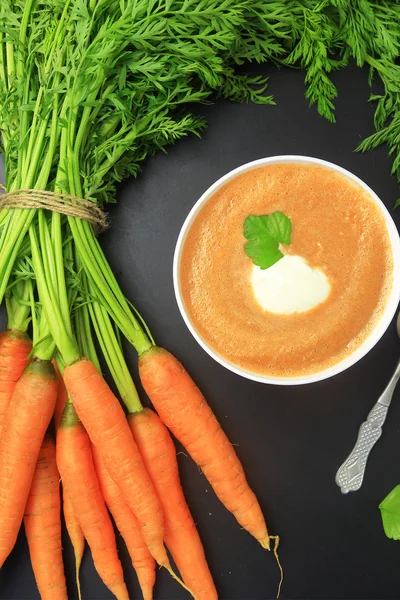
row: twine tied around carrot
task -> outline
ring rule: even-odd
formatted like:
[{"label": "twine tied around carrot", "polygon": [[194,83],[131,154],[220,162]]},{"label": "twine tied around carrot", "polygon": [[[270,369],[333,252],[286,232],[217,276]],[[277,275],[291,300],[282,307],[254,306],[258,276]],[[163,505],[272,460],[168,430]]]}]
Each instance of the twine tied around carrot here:
[{"label": "twine tied around carrot", "polygon": [[6,188],[0,183],[0,189],[7,193],[0,194],[0,211],[4,209],[44,209],[63,214],[67,216],[72,216],[90,222],[98,235],[109,227],[109,220],[106,213],[97,205],[93,202],[73,195],[48,191],[31,189],[6,192]]}]

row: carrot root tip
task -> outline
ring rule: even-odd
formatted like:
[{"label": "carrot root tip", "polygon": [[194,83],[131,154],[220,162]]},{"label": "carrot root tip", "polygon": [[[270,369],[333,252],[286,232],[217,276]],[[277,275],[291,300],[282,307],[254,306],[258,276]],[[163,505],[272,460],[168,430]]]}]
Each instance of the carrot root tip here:
[{"label": "carrot root tip", "polygon": [[280,573],[280,579],[278,587],[277,596],[279,599],[284,576],[284,574],[283,569],[279,558],[278,549],[280,541],[280,537],[278,536],[269,536],[274,542],[273,553],[277,562]]},{"label": "carrot root tip", "polygon": [[80,569],[82,561],[82,557],[76,559],[75,570],[76,568],[76,583],[78,595],[78,600],[82,600],[81,590],[80,577]]},{"label": "carrot root tip", "polygon": [[270,551],[271,547],[270,546],[270,539],[273,539],[277,536],[269,536],[268,534],[263,538],[258,540],[261,546],[265,549],[269,551]]},{"label": "carrot root tip", "polygon": [[168,564],[169,565],[161,565],[169,572],[173,579],[177,581],[182,587],[190,593],[192,597],[196,600],[196,597],[189,587],[187,587],[180,577],[173,571],[172,567]]}]

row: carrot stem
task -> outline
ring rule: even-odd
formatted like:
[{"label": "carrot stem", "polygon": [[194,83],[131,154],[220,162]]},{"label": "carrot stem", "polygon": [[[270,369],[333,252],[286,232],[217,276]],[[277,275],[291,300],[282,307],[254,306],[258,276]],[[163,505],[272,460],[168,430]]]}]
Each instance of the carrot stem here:
[{"label": "carrot stem", "polygon": [[140,354],[152,347],[152,343],[148,338],[137,319],[133,315],[128,303],[123,294],[94,235],[93,230],[88,223],[69,217],[70,228],[85,271],[95,290],[95,295],[106,309],[126,338],[131,342]]},{"label": "carrot stem", "polygon": [[31,280],[17,280],[11,291],[6,296],[7,320],[7,328],[11,330],[17,330],[23,332],[27,331],[30,321],[31,306],[30,301],[30,289],[32,285]]},{"label": "carrot stem", "polygon": [[[44,313],[52,336],[66,364],[71,364],[79,360],[80,356],[76,343],[71,337],[69,333],[71,327],[65,323],[64,316],[59,308],[58,299],[58,295],[54,290],[54,283],[49,272],[50,267],[46,270],[44,262],[40,248],[39,241],[35,228],[31,227],[29,231],[32,253],[32,257],[40,299],[42,303]],[[41,237],[46,235],[44,229]]]},{"label": "carrot stem", "polygon": [[[143,408],[136,388],[125,360],[122,348],[115,329],[108,312],[95,298],[93,289],[85,273],[81,271],[81,284],[87,301],[76,310],[77,326],[79,330],[80,348],[83,355],[90,359],[100,373],[100,366],[92,338],[91,321],[98,341],[108,367],[122,399],[129,413],[139,412]],[[79,255],[77,261],[77,267],[79,271],[81,263]]]},{"label": "carrot stem", "polygon": [[99,303],[95,301],[89,305],[90,316],[101,348],[114,381],[118,389],[120,395],[129,413],[140,412],[143,408],[137,391],[124,358],[122,350],[118,342],[114,328],[107,312]]}]

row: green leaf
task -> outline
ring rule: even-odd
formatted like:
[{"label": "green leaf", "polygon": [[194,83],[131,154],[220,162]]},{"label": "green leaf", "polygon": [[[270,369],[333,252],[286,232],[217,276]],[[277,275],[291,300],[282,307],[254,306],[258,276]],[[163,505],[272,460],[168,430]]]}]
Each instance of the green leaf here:
[{"label": "green leaf", "polygon": [[244,223],[244,237],[249,240],[245,247],[246,254],[252,259],[255,265],[259,266],[263,270],[268,268],[281,259],[283,255],[279,248],[279,243],[290,244],[291,240],[292,225],[290,219],[283,213],[278,211],[269,215],[251,216],[247,217]]},{"label": "green leaf", "polygon": [[282,243],[289,245],[291,242],[292,225],[289,217],[283,213],[278,211],[269,215],[267,223],[270,235],[274,238],[277,242]]},{"label": "green leaf", "polygon": [[253,259],[253,263],[258,266],[263,270],[268,268],[280,260],[283,256],[282,252],[280,251],[277,242],[271,238],[266,238],[264,239],[259,239],[248,242],[245,247],[246,252],[249,257]]},{"label": "green leaf", "polygon": [[381,503],[379,506],[382,518],[384,530],[387,537],[394,540],[400,540],[400,485],[397,485]]}]

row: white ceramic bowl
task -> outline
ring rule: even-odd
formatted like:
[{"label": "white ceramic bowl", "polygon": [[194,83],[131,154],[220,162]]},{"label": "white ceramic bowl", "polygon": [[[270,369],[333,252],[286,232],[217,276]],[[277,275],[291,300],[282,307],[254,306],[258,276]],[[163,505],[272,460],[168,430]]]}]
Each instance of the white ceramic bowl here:
[{"label": "white ceramic bowl", "polygon": [[[397,309],[400,298],[400,240],[398,231],[387,209],[375,193],[360,179],[350,172],[330,162],[311,157],[291,155],[282,155],[256,160],[238,167],[222,177],[206,190],[190,211],[183,225],[178,238],[175,251],[173,269],[174,286],[177,303],[185,323],[197,341],[205,351],[219,363],[234,373],[258,382],[281,385],[295,385],[311,383],[323,380],[339,373],[353,365],[367,354],[381,338],[387,329]],[[266,376],[243,369],[223,358],[202,339],[193,324],[186,310],[182,297],[179,273],[182,250],[188,232],[199,211],[202,207],[218,189],[237,176],[252,169],[268,165],[281,163],[290,163],[320,165],[331,169],[345,176],[366,190],[371,198],[376,204],[384,217],[393,252],[393,286],[386,306],[380,318],[375,327],[361,345],[350,355],[333,366],[313,374],[291,377]]]}]

